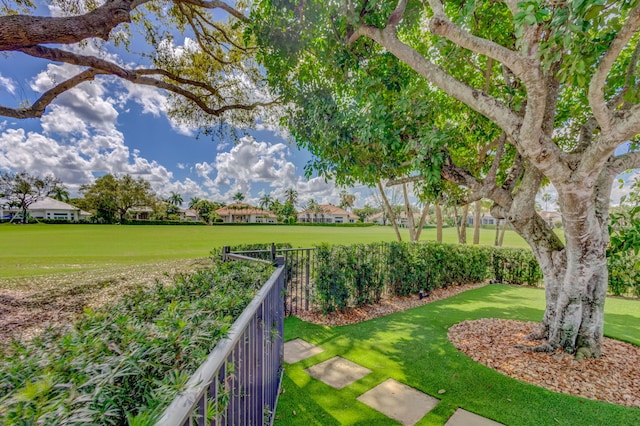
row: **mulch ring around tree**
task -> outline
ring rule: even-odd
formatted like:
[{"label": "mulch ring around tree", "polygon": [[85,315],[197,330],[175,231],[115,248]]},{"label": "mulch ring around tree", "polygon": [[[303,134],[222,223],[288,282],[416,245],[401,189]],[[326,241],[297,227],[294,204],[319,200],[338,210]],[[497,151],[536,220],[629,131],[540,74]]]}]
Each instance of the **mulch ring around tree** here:
[{"label": "mulch ring around tree", "polygon": [[575,360],[573,355],[560,351],[553,354],[524,351],[515,346],[534,346],[541,343],[527,340],[526,336],[534,331],[538,323],[499,319],[481,319],[459,323],[449,329],[448,336],[453,345],[477,362],[513,378],[554,391],[625,406],[640,407],[640,347],[609,338],[603,338],[603,355],[598,359]]}]

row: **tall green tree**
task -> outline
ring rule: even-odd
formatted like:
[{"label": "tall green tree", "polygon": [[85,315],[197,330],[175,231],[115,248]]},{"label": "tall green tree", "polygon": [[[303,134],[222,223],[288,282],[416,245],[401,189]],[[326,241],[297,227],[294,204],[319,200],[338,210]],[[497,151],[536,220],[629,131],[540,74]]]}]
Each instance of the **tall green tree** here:
[{"label": "tall green tree", "polygon": [[27,215],[28,209],[32,204],[53,194],[62,184],[60,180],[51,175],[43,176],[29,174],[25,170],[17,173],[6,172],[0,173],[0,199],[5,199],[9,205],[17,207],[21,210],[21,223],[27,223]]},{"label": "tall green tree", "polygon": [[[419,124],[430,132],[415,145],[406,140],[384,147],[383,154],[405,153],[413,157],[412,178],[434,181],[440,178],[470,190],[466,201],[491,199],[493,216],[505,219],[529,243],[544,273],[547,303],[540,327],[531,338],[544,339],[535,350],[552,352],[560,348],[584,358],[602,355],[603,314],[607,285],[606,248],[609,240],[608,227],[609,198],[614,177],[622,171],[640,167],[640,154],[633,143],[630,151],[617,150],[624,142],[637,141],[640,130],[640,113],[638,75],[640,8],[639,1],[590,0],[569,2],[515,1],[454,1],[428,0],[423,5],[409,0],[355,1],[342,4],[308,1],[295,6],[286,2],[277,8],[265,0],[255,7],[256,32],[263,47],[262,58],[273,80],[281,80],[283,95],[312,89],[320,94],[332,92],[342,70],[343,80],[356,77],[374,61],[391,55],[410,68],[423,84],[415,94],[415,105],[426,105],[434,99],[451,102],[452,110],[441,108],[432,120]],[[555,186],[564,220],[564,243],[535,210],[535,195],[547,180]],[[324,102],[336,110],[317,115],[328,120],[347,109],[373,115],[386,104],[375,101],[363,106],[359,101],[336,103],[333,95]],[[344,152],[357,151],[361,139],[356,138],[335,148]],[[409,110],[401,117],[410,127],[414,116]],[[337,140],[330,132],[325,146]],[[371,80],[385,78],[372,73]],[[375,89],[369,97],[381,96]],[[473,138],[460,132],[468,129]],[[280,36],[274,31],[286,29]]]},{"label": "tall green tree", "polygon": [[57,186],[56,186],[51,194],[51,198],[64,202],[69,202],[70,199],[68,189],[63,185],[59,185]]},{"label": "tall green tree", "polygon": [[274,200],[272,196],[269,194],[265,193],[260,199],[259,201],[259,205],[262,209],[266,209],[267,210],[271,208],[271,204],[272,204]]},{"label": "tall green tree", "polygon": [[202,200],[198,197],[192,197],[189,202],[188,207],[191,209],[195,209],[195,206]]},{"label": "tall green tree", "polygon": [[120,221],[124,221],[126,214],[131,208],[148,206],[154,203],[155,197],[151,189],[150,183],[141,178],[135,179],[128,175],[119,178],[108,174],[96,179],[92,184],[81,185],[80,192],[84,194],[85,201],[96,211],[96,215],[101,219],[107,222],[113,222],[117,217]]},{"label": "tall green tree", "polygon": [[293,206],[297,205],[298,197],[298,193],[295,189],[291,188],[290,188],[285,191],[286,202],[287,202]]},{"label": "tall green tree", "polygon": [[171,194],[166,201],[170,204],[177,207],[181,205],[184,201],[181,195],[180,194],[173,191],[171,191]]},{"label": "tall green tree", "polygon": [[349,210],[351,210],[355,202],[356,196],[353,194],[348,193],[346,190],[341,190],[340,195],[340,202],[339,207]]},{"label": "tall green tree", "polygon": [[240,203],[245,200],[245,195],[241,192],[236,192],[233,196],[233,200],[238,203]]}]

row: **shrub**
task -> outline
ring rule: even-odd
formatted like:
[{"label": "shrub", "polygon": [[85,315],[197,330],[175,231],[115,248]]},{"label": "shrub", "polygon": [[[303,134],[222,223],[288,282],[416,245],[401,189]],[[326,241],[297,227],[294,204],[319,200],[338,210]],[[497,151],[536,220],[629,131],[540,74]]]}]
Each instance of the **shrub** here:
[{"label": "shrub", "polygon": [[0,355],[0,424],[132,424],[145,419],[148,424],[156,419],[228,330],[273,270],[268,265],[230,262],[189,275],[178,276],[173,286],[139,290],[113,306],[95,311],[88,310],[69,332],[48,331],[28,343],[15,342]]},{"label": "shrub", "polygon": [[542,281],[542,273],[535,257],[530,250],[520,249],[498,248],[492,248],[491,260],[493,276],[495,281],[512,284],[520,284],[535,285]]}]

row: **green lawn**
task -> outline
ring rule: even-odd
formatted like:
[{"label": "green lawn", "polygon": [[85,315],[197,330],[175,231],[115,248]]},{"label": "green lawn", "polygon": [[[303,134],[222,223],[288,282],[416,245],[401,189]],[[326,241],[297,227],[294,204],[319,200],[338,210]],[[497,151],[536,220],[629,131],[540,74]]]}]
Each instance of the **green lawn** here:
[{"label": "green lawn", "polygon": [[[4,242],[0,259],[0,278],[76,271],[122,265],[133,265],[157,262],[165,260],[206,257],[214,247],[247,243],[287,242],[299,247],[308,247],[323,242],[338,244],[365,243],[395,240],[395,235],[392,228],[379,226],[358,228],[350,227],[284,226],[184,226],[58,225],[40,224],[30,225],[0,224],[0,241]],[[524,241],[510,230],[505,237],[505,246],[526,247]],[[494,231],[486,229],[481,234],[483,244],[493,244]],[[444,229],[444,241],[453,243],[457,241],[454,228]],[[422,240],[435,240],[435,229],[424,229]],[[403,229],[403,238],[408,241],[408,232]],[[468,230],[469,240],[472,240],[472,230]]]},{"label": "green lawn", "polygon": [[[279,398],[276,425],[386,425],[399,424],[356,400],[358,396],[389,378],[393,378],[441,400],[437,407],[420,421],[417,425],[443,425],[458,406],[510,426],[529,425],[640,425],[640,410],[556,393],[512,379],[475,362],[447,341],[447,328],[466,319],[489,318],[503,318],[540,321],[544,306],[544,291],[537,289],[491,285],[421,307],[354,325],[339,327],[324,327],[306,323],[296,318],[287,318],[285,325],[285,340],[301,338],[323,348],[325,352],[286,367],[283,383],[284,391]],[[605,335],[640,345],[640,301],[610,299],[606,302]],[[303,370],[338,355],[371,369],[371,374],[343,389],[336,390],[306,374]]]}]

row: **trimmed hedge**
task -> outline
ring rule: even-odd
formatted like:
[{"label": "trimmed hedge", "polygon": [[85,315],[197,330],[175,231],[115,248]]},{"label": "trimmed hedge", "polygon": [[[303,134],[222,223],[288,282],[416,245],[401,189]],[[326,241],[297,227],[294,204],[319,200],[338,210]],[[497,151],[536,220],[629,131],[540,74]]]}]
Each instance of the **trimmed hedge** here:
[{"label": "trimmed hedge", "polygon": [[427,294],[432,290],[458,284],[482,282],[488,279],[515,284],[534,285],[541,281],[542,274],[532,253],[525,249],[507,249],[487,247],[441,244],[430,242],[412,243],[400,242],[345,246],[324,244],[318,247],[315,272],[316,300],[322,311],[327,312],[379,301],[384,292],[404,296],[422,291]]},{"label": "trimmed hedge", "polygon": [[42,424],[152,424],[229,329],[270,275],[274,268],[263,264],[240,262],[228,262],[190,275],[178,276],[174,286],[140,289],[113,306],[93,312],[88,309],[71,331],[60,334],[50,330],[28,343],[15,342],[0,353],[0,425]]}]

